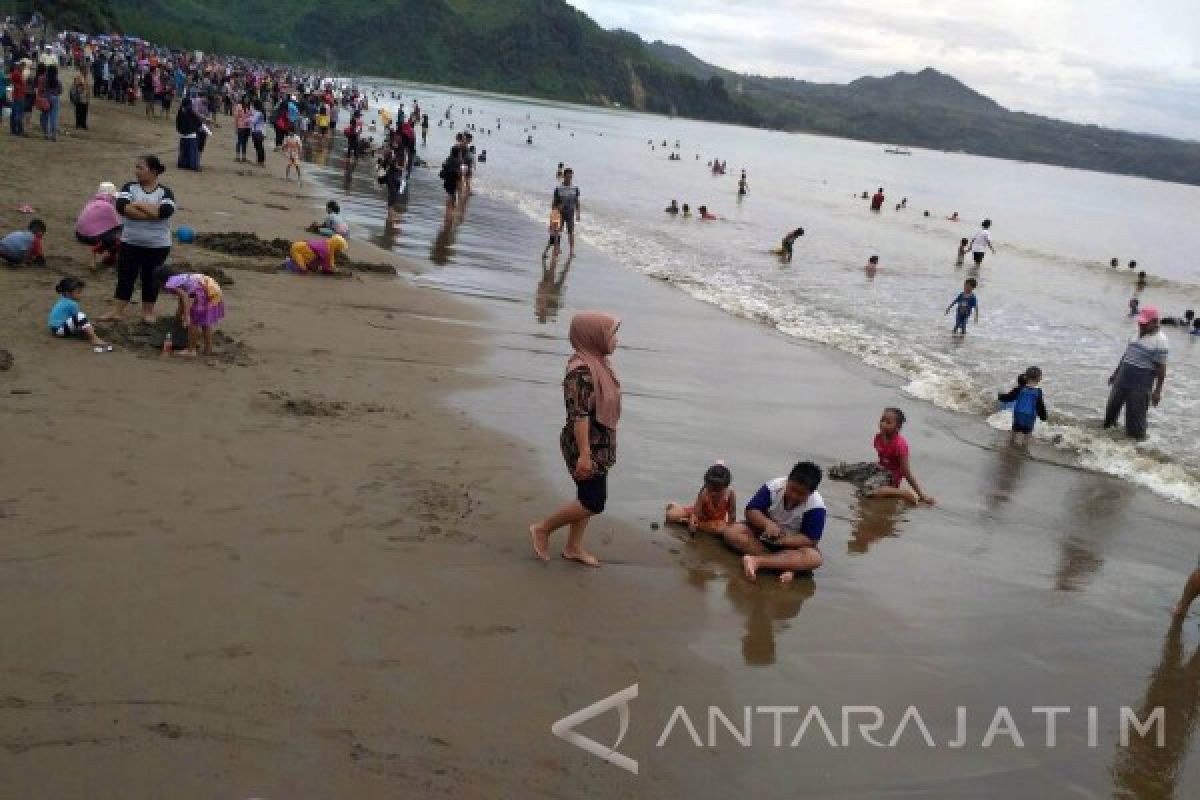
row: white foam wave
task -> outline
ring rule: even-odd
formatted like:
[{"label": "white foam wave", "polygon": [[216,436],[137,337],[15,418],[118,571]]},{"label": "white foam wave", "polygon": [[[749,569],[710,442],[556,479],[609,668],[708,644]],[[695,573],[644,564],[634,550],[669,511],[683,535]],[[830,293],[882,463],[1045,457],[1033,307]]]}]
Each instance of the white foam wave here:
[{"label": "white foam wave", "polygon": [[[772,326],[787,335],[847,352],[869,365],[905,380],[904,393],[946,409],[984,416],[991,427],[1004,431],[1011,428],[1011,413],[995,411],[994,389],[981,387],[945,353],[896,346],[894,338],[847,316],[795,298],[793,302],[776,303],[764,299],[780,297],[778,288],[767,284],[761,275],[733,264],[689,263],[698,260],[692,250],[655,232],[639,232],[628,220],[606,219],[602,209],[591,206],[588,213],[598,222],[579,233],[582,239],[615,259],[651,277],[669,282],[691,297],[721,308],[725,312]],[[1057,412],[1055,422],[1037,426],[1035,440],[1071,455],[1079,466],[1123,479],[1173,501],[1200,507],[1200,476],[1156,449],[1154,435],[1143,444],[1109,435],[1086,421]],[[546,216],[544,197],[490,185],[485,191],[540,223]]]}]

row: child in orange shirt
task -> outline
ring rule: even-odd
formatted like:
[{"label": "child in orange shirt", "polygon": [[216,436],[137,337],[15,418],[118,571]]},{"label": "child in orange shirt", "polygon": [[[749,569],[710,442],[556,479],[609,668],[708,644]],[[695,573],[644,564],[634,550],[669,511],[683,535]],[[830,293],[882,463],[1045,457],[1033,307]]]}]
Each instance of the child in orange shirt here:
[{"label": "child in orange shirt", "polygon": [[721,462],[717,462],[707,470],[704,476],[704,484],[697,497],[694,505],[682,506],[676,503],[669,503],[666,508],[666,519],[668,523],[686,524],[691,534],[699,531],[720,536],[727,526],[736,521],[736,495],[731,487],[732,477],[730,470]]}]

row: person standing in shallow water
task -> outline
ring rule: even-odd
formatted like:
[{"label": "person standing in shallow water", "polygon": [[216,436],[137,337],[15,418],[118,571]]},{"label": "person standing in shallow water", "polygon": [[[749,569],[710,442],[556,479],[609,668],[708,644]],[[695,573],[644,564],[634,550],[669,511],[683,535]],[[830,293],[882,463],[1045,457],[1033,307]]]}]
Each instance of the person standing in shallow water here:
[{"label": "person standing in shallow water", "polygon": [[575,352],[568,362],[563,385],[566,411],[566,422],[560,435],[560,450],[577,488],[576,498],[568,502],[545,519],[529,526],[535,556],[548,562],[550,536],[563,526],[569,526],[568,538],[561,556],[589,566],[600,566],[600,560],[583,548],[583,537],[591,517],[604,511],[607,498],[607,474],[616,461],[617,428],[621,412],[621,387],[608,357],[615,351],[620,320],[604,312],[584,311],[572,318],[569,337]]}]

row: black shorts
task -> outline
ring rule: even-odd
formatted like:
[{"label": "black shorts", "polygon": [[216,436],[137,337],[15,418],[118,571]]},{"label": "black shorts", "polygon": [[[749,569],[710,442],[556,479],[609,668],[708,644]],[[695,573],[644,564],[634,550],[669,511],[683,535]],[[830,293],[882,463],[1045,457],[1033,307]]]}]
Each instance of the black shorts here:
[{"label": "black shorts", "polygon": [[596,474],[585,480],[575,480],[577,488],[577,499],[584,508],[593,514],[602,514],[605,508],[607,497],[607,472]]},{"label": "black shorts", "polygon": [[575,218],[574,213],[563,215],[563,222],[565,230],[570,234],[573,234],[575,225]]},{"label": "black shorts", "polygon": [[985,253],[983,252],[973,252],[974,263],[977,265],[981,265],[984,261]]}]

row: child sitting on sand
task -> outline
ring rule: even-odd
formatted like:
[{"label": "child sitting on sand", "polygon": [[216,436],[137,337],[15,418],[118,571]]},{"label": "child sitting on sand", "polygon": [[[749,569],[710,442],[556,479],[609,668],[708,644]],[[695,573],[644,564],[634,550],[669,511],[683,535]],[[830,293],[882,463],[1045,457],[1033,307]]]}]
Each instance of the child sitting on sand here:
[{"label": "child sitting on sand", "polygon": [[203,334],[205,355],[213,355],[212,327],[225,316],[222,291],[214,278],[198,273],[175,274],[164,266],[155,271],[155,278],[161,290],[174,295],[178,298],[176,317],[187,330],[187,345],[185,349],[174,351],[177,356],[196,356],[199,334]]},{"label": "child sitting on sand", "polygon": [[291,171],[294,169],[297,175],[298,182],[302,183],[300,167],[300,162],[302,145],[301,138],[294,129],[285,138],[283,144],[283,152],[287,159],[287,164],[285,168],[285,180],[290,180]]},{"label": "child sitting on sand", "polygon": [[705,472],[702,486],[693,506],[683,506],[673,502],[666,506],[666,522],[686,525],[691,533],[701,532],[720,535],[728,525],[736,521],[736,494],[731,487],[732,477],[730,470],[719,460]]},{"label": "child sitting on sand", "polygon": [[1013,420],[1010,440],[1015,442],[1017,435],[1022,435],[1026,444],[1033,431],[1037,418],[1046,421],[1048,417],[1042,391],[1039,386],[1042,375],[1041,368],[1031,365],[1017,380],[1017,386],[1008,392],[999,394],[997,399],[1003,403],[1012,403]]},{"label": "child sitting on sand", "polygon": [[12,232],[0,240],[0,258],[10,265],[22,265],[28,263],[42,266],[45,262],[42,246],[43,239],[47,229],[46,225],[42,219],[34,219],[30,222],[27,230]]},{"label": "child sitting on sand", "polygon": [[326,217],[320,222],[310,224],[306,229],[307,232],[316,233],[328,238],[336,234],[345,237],[348,233],[348,224],[344,222],[340,216],[340,205],[335,201],[329,201],[326,205]]},{"label": "child sitting on sand", "polygon": [[561,253],[561,236],[563,225],[563,218],[560,209],[554,207],[551,211],[548,228],[549,238],[548,242],[543,252],[543,260],[553,247],[553,256],[556,257]]},{"label": "child sitting on sand", "polygon": [[85,283],[80,278],[66,277],[59,281],[55,288],[60,297],[49,313],[47,322],[50,332],[57,337],[79,336],[86,337],[99,352],[112,350],[112,346],[98,337],[88,318],[81,310],[79,303]]},{"label": "child sitting on sand", "polygon": [[[895,408],[886,408],[882,414],[879,423],[879,430],[874,439],[873,445],[878,457],[877,462],[862,462],[851,464],[840,464],[830,469],[829,474],[832,479],[850,481],[858,486],[860,496],[872,498],[899,497],[914,505],[924,502],[931,505],[936,503],[934,498],[924,493],[910,466],[908,443],[901,433],[906,418],[902,410]],[[901,486],[906,479],[909,484],[907,488]]]},{"label": "child sitting on sand", "polygon": [[727,525],[722,535],[727,545],[743,555],[743,570],[748,580],[755,580],[760,568],[778,570],[780,583],[788,583],[794,579],[796,572],[812,571],[824,563],[819,547],[826,519],[826,509],[821,495],[816,491],[822,477],[821,468],[810,462],[800,462],[794,466],[788,476],[769,481],[762,486],[746,506],[746,518],[744,522]]},{"label": "child sitting on sand", "polygon": [[315,239],[293,242],[290,248],[289,257],[283,262],[283,268],[293,273],[302,274],[318,271],[327,274],[337,273],[337,258],[339,254],[347,253],[347,245],[345,239],[338,233],[327,239]]}]

